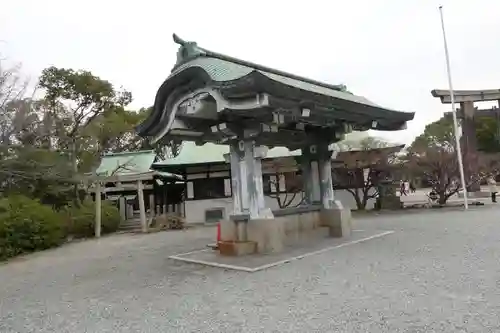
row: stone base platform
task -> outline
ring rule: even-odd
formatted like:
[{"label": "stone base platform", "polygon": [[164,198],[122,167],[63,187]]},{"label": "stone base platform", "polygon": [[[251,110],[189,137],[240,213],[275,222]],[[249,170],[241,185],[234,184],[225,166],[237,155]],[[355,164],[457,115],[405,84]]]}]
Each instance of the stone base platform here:
[{"label": "stone base platform", "polygon": [[343,238],[333,238],[326,235],[321,238],[316,238],[314,242],[305,239],[299,243],[294,243],[293,246],[287,246],[281,253],[257,254],[242,256],[226,256],[220,255],[218,251],[210,249],[204,249],[187,253],[171,256],[168,258],[180,261],[226,269],[242,271],[251,273],[255,272],[315,255],[333,250],[386,236],[391,234],[395,231],[365,230],[353,230],[351,237],[349,239]]},{"label": "stone base platform", "polygon": [[317,237],[324,238],[328,236],[334,238],[349,238],[351,233],[351,227],[352,218],[350,209],[343,208],[339,202],[337,207],[326,209],[314,205],[283,209],[273,212],[273,218],[251,219],[245,219],[238,216],[220,222],[220,241],[224,243],[219,245],[220,253],[226,255],[242,255],[251,254],[249,249],[255,249],[254,253],[267,254],[278,253],[297,245],[303,244],[308,241],[314,243]]}]

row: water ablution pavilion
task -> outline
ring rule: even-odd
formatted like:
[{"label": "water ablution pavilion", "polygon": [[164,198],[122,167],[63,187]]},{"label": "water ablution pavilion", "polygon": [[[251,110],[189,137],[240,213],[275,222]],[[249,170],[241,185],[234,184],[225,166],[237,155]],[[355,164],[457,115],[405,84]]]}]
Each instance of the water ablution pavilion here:
[{"label": "water ablution pavilion", "polygon": [[[231,216],[221,223],[220,253],[232,255],[278,252],[319,228],[327,229],[330,237],[349,237],[351,233],[351,218],[350,209],[343,207],[340,201],[335,200],[332,183],[331,144],[343,139],[346,132],[371,130],[394,131],[406,129],[406,122],[413,119],[414,113],[396,111],[379,106],[365,98],[348,92],[344,85],[333,85],[309,79],[207,50],[198,46],[196,42],[185,41],[174,34],[174,40],[179,46],[176,63],[171,73],[158,90],[152,113],[137,129],[140,136],[149,138],[154,143],[174,141],[192,141],[199,145],[207,143],[225,144],[230,147],[227,160],[230,164],[232,200],[233,207]],[[261,160],[266,157],[266,152],[272,147],[286,147],[291,150],[301,150],[300,165],[304,185],[305,199],[299,207],[272,211],[265,205],[262,176]]]}]

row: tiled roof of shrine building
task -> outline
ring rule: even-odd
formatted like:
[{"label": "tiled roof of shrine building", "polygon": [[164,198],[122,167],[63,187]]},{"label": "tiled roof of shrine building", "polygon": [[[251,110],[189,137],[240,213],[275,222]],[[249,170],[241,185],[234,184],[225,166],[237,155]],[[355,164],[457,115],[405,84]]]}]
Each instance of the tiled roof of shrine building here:
[{"label": "tiled roof of shrine building", "polygon": [[153,111],[149,118],[137,128],[140,135],[153,137],[158,135],[169,123],[168,109],[172,106],[174,102],[187,92],[207,86],[214,87],[225,99],[236,99],[249,93],[265,93],[273,97],[274,107],[283,109],[295,107],[299,105],[331,116],[334,123],[337,119],[355,126],[357,130],[375,129],[380,130],[399,130],[405,128],[406,122],[413,119],[414,113],[397,111],[380,106],[363,97],[349,93],[344,85],[333,85],[302,77],[207,50],[197,46],[196,42],[186,42],[174,35],[174,41],[180,45],[177,57],[177,61],[171,73],[157,92]]}]

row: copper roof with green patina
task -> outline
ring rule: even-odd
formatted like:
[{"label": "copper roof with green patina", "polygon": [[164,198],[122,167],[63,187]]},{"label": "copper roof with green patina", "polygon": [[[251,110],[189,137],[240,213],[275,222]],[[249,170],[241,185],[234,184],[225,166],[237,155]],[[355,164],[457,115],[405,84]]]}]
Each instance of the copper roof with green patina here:
[{"label": "copper roof with green patina", "polygon": [[186,42],[174,34],[174,41],[181,45],[178,55],[177,64],[175,65],[169,78],[191,67],[198,67],[202,69],[209,75],[212,80],[219,82],[237,80],[255,71],[260,73],[273,80],[288,86],[331,97],[380,108],[381,106],[372,102],[364,97],[355,95],[347,91],[346,85],[334,85],[285,72],[211,51],[198,47],[196,42]]},{"label": "copper roof with green patina", "polygon": [[130,174],[145,173],[149,171],[151,166],[156,161],[156,153],[152,150],[147,150],[145,151],[129,152],[113,153],[104,155],[99,166],[95,172],[99,175],[107,176],[116,175],[123,175]]},{"label": "copper roof with green patina", "polygon": [[[224,155],[229,153],[229,145],[221,145],[210,143],[206,143],[203,145],[197,145],[193,142],[189,142],[183,142],[182,147],[178,156],[157,162],[154,165],[161,166],[189,165],[196,164],[219,163],[224,163],[225,161]],[[267,152],[266,158],[274,158],[296,156],[300,156],[300,150],[291,151],[285,147],[274,147]]]},{"label": "copper roof with green patina", "polygon": [[111,153],[103,156],[99,165],[95,172],[100,177],[122,177],[133,178],[142,174],[154,173],[154,175],[166,178],[180,179],[182,177],[173,173],[156,171],[151,168],[154,163],[158,161],[157,154],[152,150],[145,150],[143,151]]},{"label": "copper roof with green patina", "polygon": [[[224,155],[229,153],[229,146],[210,143],[206,143],[203,145],[197,145],[193,142],[187,141],[183,143],[178,156],[154,163],[154,166],[175,166],[200,164],[221,163],[225,163]],[[346,154],[352,154],[357,153],[370,154],[387,151],[400,151],[405,145],[395,145],[381,148],[365,149],[360,148],[360,144],[350,147],[348,151],[339,152],[339,156],[343,156]],[[285,147],[273,147],[267,152],[266,159],[289,157],[296,157],[301,156],[301,149],[292,151]],[[330,150],[335,150],[339,148],[333,143],[330,147]]]},{"label": "copper roof with green patina", "polygon": [[[335,111],[340,121],[345,121],[366,126],[371,125],[373,121],[377,121],[378,130],[401,130],[406,122],[413,119],[415,113],[399,111],[383,107],[363,97],[349,93],[344,85],[334,85],[285,72],[211,51],[197,46],[196,42],[185,41],[174,35],[174,40],[180,47],[177,54],[177,61],[171,73],[158,90],[155,100],[154,111],[137,129],[141,136],[156,136],[165,126],[169,117],[165,117],[167,99],[172,96],[175,89],[189,81],[195,86],[201,83],[212,84],[224,94],[235,93],[236,98],[240,93],[237,87],[247,89],[253,93],[267,91],[273,91],[274,97],[287,99],[286,95],[295,101],[304,102],[315,105],[318,110]],[[197,80],[192,79],[197,76]]]}]

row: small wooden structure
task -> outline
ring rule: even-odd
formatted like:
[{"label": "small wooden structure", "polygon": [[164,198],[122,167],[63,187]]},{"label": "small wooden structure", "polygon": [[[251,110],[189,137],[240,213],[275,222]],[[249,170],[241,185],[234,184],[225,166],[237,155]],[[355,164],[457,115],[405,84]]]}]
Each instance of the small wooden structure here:
[{"label": "small wooden structure", "polygon": [[167,186],[171,184],[182,181],[182,177],[171,173],[152,170],[151,165],[159,160],[155,151],[146,151],[115,153],[104,155],[98,168],[87,177],[91,184],[88,191],[94,195],[96,207],[95,236],[100,238],[101,224],[101,203],[102,197],[117,201],[122,223],[133,216],[133,205],[129,204],[129,200],[137,198],[141,231],[147,233],[149,225],[146,212],[145,191],[149,199],[148,206],[150,218],[150,223],[156,214],[166,214],[168,205],[167,198]]}]

